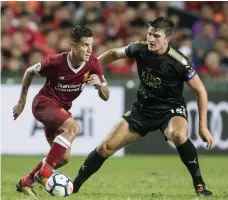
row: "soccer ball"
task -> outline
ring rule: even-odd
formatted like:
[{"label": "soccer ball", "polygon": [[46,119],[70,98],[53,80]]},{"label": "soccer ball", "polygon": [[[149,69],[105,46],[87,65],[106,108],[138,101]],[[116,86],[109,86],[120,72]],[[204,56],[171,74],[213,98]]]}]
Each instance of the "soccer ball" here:
[{"label": "soccer ball", "polygon": [[73,191],[73,184],[70,178],[64,174],[56,173],[49,177],[49,178],[46,183],[45,190],[53,196],[63,196],[61,197],[69,196]]}]

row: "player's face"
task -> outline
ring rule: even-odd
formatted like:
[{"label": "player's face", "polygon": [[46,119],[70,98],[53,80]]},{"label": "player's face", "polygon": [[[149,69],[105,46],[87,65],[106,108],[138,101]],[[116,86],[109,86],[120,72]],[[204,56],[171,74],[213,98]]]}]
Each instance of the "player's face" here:
[{"label": "player's face", "polygon": [[171,37],[166,37],[165,32],[163,30],[155,31],[153,27],[149,27],[148,29],[147,38],[148,46],[148,50],[154,52],[158,52],[162,51],[161,52],[165,51],[167,47],[169,42],[170,42]]},{"label": "player's face", "polygon": [[92,47],[94,42],[93,37],[85,37],[81,38],[78,42],[74,43],[72,41],[72,50],[75,57],[79,60],[84,61],[88,61],[92,52]]}]

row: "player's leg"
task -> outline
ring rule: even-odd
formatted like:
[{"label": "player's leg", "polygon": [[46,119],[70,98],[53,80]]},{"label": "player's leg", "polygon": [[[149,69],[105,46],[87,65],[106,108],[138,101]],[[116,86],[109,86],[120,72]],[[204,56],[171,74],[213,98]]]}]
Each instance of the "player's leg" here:
[{"label": "player's leg", "polygon": [[63,156],[54,168],[56,170],[62,167],[70,162],[70,154],[71,148],[68,148]]},{"label": "player's leg", "polygon": [[20,192],[21,192],[27,195],[34,196],[35,196],[36,193],[35,192],[32,187],[32,186],[34,182],[34,176],[36,172],[40,169],[43,163],[45,158],[44,159],[40,161],[34,169],[25,176],[23,177],[17,182],[16,187],[17,191]]},{"label": "player's leg", "polygon": [[[19,180],[16,185],[16,187],[17,191],[21,192],[27,195],[35,195],[35,191],[32,188],[32,186],[34,182],[34,177],[35,173],[39,171],[43,164],[46,159],[46,157],[40,161],[35,168],[26,175]],[[51,145],[55,137],[57,128],[52,128],[44,127],[45,135],[48,142],[51,147]]]},{"label": "player's leg", "polygon": [[57,164],[71,145],[72,141],[74,140],[77,135],[79,131],[79,126],[76,121],[72,118],[71,113],[67,111],[58,104],[51,99],[43,96],[36,96],[34,99],[32,109],[34,117],[42,123],[47,127],[55,128],[61,134],[56,137],[53,142],[50,150],[47,155],[46,160],[39,171],[35,175],[35,179],[39,182],[44,185],[47,178],[51,175],[53,170]]},{"label": "player's leg", "polygon": [[212,192],[206,189],[205,184],[201,175],[197,152],[195,147],[194,145],[188,137],[188,124],[187,120],[183,117],[177,116],[173,116],[168,123],[167,127],[164,131],[164,135],[166,136],[168,140],[172,141],[175,145],[182,161],[185,165],[190,173],[192,177],[194,186],[197,194],[206,196],[208,195],[212,195]]},{"label": "player's leg", "polygon": [[[34,176],[36,172],[38,172],[46,160],[46,156],[44,159],[40,161],[34,169],[25,176],[23,177],[18,181],[16,186],[17,190],[18,191],[23,193],[27,195],[31,195],[33,196],[35,195],[35,191],[33,190],[32,186],[34,182]],[[52,144],[56,136],[59,135],[56,128],[49,128],[45,127],[45,132],[46,138],[50,146],[52,146]],[[63,157],[61,158],[59,163],[55,166],[55,170],[63,166],[69,162],[70,158],[70,148],[68,148],[65,153]]]},{"label": "player's leg", "polygon": [[[46,138],[50,146],[51,147],[55,139],[59,134],[60,136],[60,131],[59,133],[58,129],[54,128],[45,127],[45,132]],[[68,163],[69,163],[70,159],[70,152],[71,148],[68,148],[63,156],[57,164],[54,169],[56,170],[60,168]]]},{"label": "player's leg", "polygon": [[[50,150],[46,158],[46,160],[39,171],[35,176],[36,180],[42,184],[44,185],[48,177],[51,176],[53,169],[55,169],[57,165],[64,157],[64,155],[66,155],[65,159],[69,153],[71,145],[71,144],[76,137],[79,132],[79,126],[73,118],[68,118],[58,129],[61,133],[60,135],[56,136],[56,137],[53,142]],[[64,161],[69,160],[69,156],[66,160]]]},{"label": "player's leg", "polygon": [[108,136],[98,145],[96,149],[91,152],[87,157],[83,164],[80,168],[76,178],[75,179],[73,183],[74,185],[74,193],[77,193],[82,184],[93,174],[101,167],[105,160],[111,156],[118,150],[140,137],[137,133],[132,130],[129,129],[129,126],[125,119],[121,119],[121,121],[115,125]]}]

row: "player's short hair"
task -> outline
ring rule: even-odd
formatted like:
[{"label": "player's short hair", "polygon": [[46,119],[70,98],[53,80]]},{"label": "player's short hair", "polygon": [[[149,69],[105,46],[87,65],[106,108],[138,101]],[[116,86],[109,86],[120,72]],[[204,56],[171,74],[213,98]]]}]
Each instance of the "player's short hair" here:
[{"label": "player's short hair", "polygon": [[71,39],[74,43],[75,42],[79,41],[82,37],[92,37],[93,35],[92,31],[88,28],[84,26],[75,26],[75,27],[71,29],[70,36],[70,41]]},{"label": "player's short hair", "polygon": [[155,30],[156,31],[163,30],[165,32],[166,36],[167,37],[172,35],[172,30],[174,26],[174,24],[171,20],[167,19],[166,19],[163,17],[159,17],[154,20],[147,23],[149,29],[150,26],[151,28],[152,26]]}]

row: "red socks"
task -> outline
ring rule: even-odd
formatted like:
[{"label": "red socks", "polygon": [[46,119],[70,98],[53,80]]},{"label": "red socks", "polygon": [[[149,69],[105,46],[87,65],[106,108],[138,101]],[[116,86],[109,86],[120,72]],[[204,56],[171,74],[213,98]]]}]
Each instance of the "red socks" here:
[{"label": "red socks", "polygon": [[56,137],[46,158],[46,162],[44,162],[44,163],[40,170],[40,176],[44,178],[48,178],[52,173],[52,171],[57,164],[63,156],[68,148],[71,146],[71,143],[63,137],[60,135]]}]

